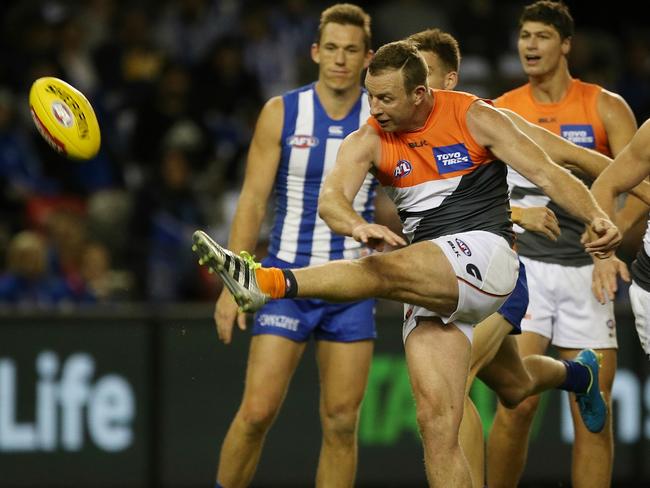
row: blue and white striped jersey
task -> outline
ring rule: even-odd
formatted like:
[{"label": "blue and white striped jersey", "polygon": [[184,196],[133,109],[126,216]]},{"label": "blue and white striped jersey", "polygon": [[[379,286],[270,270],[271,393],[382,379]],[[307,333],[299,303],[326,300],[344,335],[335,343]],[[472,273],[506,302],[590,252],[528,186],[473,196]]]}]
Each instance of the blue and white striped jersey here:
[{"label": "blue and white striped jersey", "polygon": [[[369,104],[364,90],[349,114],[341,120],[334,120],[329,117],[321,104],[315,89],[314,83],[283,94],[284,120],[281,143],[281,157],[275,184],[275,219],[270,238],[269,254],[284,261],[300,266],[319,264],[336,259],[349,259],[359,257],[365,248],[353,239],[334,234],[318,215],[318,197],[324,178],[334,165],[337,153],[343,139],[365,122],[369,115]],[[376,179],[369,173],[354,201],[354,209],[369,221],[373,221]]]}]

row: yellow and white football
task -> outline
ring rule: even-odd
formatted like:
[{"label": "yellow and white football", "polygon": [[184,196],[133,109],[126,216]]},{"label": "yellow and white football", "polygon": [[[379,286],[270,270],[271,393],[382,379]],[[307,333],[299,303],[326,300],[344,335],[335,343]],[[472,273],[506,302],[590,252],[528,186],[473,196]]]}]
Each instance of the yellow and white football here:
[{"label": "yellow and white football", "polygon": [[42,77],[33,82],[30,92],[29,100],[32,117],[39,132],[50,145],[61,154],[73,159],[86,160],[95,156],[99,150],[101,141],[99,125],[94,111],[90,103],[82,93],[67,83],[55,77]]}]

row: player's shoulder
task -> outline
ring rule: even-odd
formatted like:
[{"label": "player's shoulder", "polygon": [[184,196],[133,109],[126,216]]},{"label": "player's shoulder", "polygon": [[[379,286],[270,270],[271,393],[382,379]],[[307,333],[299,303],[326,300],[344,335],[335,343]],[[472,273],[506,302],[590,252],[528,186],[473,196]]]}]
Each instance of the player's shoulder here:
[{"label": "player's shoulder", "polygon": [[528,83],[525,84],[507,91],[502,94],[494,99],[495,105],[499,105],[511,100],[520,99],[529,96],[529,92],[530,88]]},{"label": "player's shoulder", "polygon": [[469,92],[464,91],[460,90],[450,90],[436,89],[432,89],[435,97],[439,97],[438,96],[451,99],[459,99],[474,98],[478,98],[477,96]]},{"label": "player's shoulder", "polygon": [[289,90],[285,92],[280,97],[284,99],[289,99],[298,98],[301,94],[305,92],[312,91],[315,89],[315,83],[312,82],[308,84]]},{"label": "player's shoulder", "polygon": [[627,106],[627,103],[623,97],[619,94],[596,85],[600,90],[598,91],[599,101],[601,103],[617,106],[623,105]]},{"label": "player's shoulder", "polygon": [[267,100],[262,109],[260,115],[261,118],[267,117],[274,118],[283,115],[285,105],[284,100],[282,96],[274,96]]},{"label": "player's shoulder", "polygon": [[582,80],[578,78],[572,78],[571,83],[579,89],[585,91],[592,92],[600,92],[604,90],[602,86],[595,83],[587,82]]},{"label": "player's shoulder", "polygon": [[359,128],[351,133],[349,136],[352,136],[352,138],[375,138],[386,132],[382,130],[379,125],[374,125],[370,120],[365,123],[361,124]]},{"label": "player's shoulder", "polygon": [[387,138],[387,133],[382,130],[378,125],[375,125],[369,120],[358,128],[346,136],[343,142],[343,144],[347,149],[352,148],[356,151],[362,152],[367,151],[373,152],[376,148],[381,147],[381,140]]},{"label": "player's shoulder", "polygon": [[584,97],[596,99],[601,103],[610,103],[617,104],[622,102],[625,103],[623,97],[622,97],[616,93],[606,89],[600,85],[588,82],[575,78],[570,82],[573,84],[572,91],[575,93],[580,93]]},{"label": "player's shoulder", "polygon": [[270,105],[270,108],[277,110],[282,110],[284,114],[290,118],[297,115],[299,108],[305,101],[304,96],[306,95],[309,99],[309,92],[313,93],[315,88],[314,83],[310,83],[285,92],[278,96],[272,98],[268,100],[267,105]]},{"label": "player's shoulder", "polygon": [[575,79],[574,81],[587,99],[594,100],[597,104],[598,110],[602,117],[613,114],[617,117],[625,117],[632,118],[634,117],[631,109],[626,101],[622,96],[599,85]]}]

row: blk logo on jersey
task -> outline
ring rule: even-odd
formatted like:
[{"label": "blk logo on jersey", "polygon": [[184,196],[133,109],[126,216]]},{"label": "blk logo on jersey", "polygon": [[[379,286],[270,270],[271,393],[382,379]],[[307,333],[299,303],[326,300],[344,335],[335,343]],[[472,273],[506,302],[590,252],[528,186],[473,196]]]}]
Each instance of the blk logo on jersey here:
[{"label": "blk logo on jersey", "polygon": [[560,125],[560,135],[564,138],[580,146],[593,149],[596,147],[593,126],[584,124],[586,125]]},{"label": "blk logo on jersey", "polygon": [[319,140],[317,137],[306,135],[293,135],[288,137],[286,141],[287,145],[291,146],[295,148],[310,148],[315,147],[319,144]]},{"label": "blk logo on jersey", "polygon": [[408,142],[408,146],[411,148],[423,147],[429,144],[428,143],[426,140],[422,140],[418,141]]},{"label": "blk logo on jersey", "polygon": [[394,170],[394,177],[399,178],[403,177],[411,173],[412,169],[411,163],[407,160],[399,160]]},{"label": "blk logo on jersey", "polygon": [[433,150],[433,154],[435,158],[439,174],[444,174],[458,171],[472,167],[473,163],[470,157],[469,152],[463,143],[448,146],[434,147]]},{"label": "blk logo on jersey", "polygon": [[461,255],[456,246],[451,240],[448,240],[446,241],[454,253],[456,257],[460,258]]}]

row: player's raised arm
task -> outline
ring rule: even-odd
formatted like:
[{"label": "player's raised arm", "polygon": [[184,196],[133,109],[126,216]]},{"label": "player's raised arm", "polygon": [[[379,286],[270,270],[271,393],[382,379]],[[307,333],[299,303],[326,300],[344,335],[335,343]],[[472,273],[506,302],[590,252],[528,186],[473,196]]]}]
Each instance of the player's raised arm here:
[{"label": "player's raised arm", "polygon": [[[554,162],[575,173],[587,176],[588,178],[595,179],[611,164],[612,159],[605,155],[594,150],[579,146],[563,138],[540,126],[531,123],[512,110],[499,108],[500,112],[504,113],[519,129],[527,135],[545,151]],[[650,206],[650,182],[644,180],[627,191]]]},{"label": "player's raised arm", "polygon": [[467,123],[473,137],[481,144],[489,148],[495,156],[502,160],[539,187],[553,200],[569,212],[588,224],[598,238],[584,244],[589,252],[604,252],[615,248],[621,241],[620,232],[598,205],[585,185],[568,171],[558,165],[535,143],[515,126],[506,116],[484,102],[479,101],[471,105],[467,113]]},{"label": "player's raised arm", "polygon": [[319,215],[334,232],[353,237],[357,240],[373,247],[381,242],[385,242],[393,246],[406,245],[404,239],[383,225],[369,223],[354,210],[352,203],[365,178],[379,157],[381,147],[379,137],[375,130],[368,125],[364,125],[358,130],[346,137],[340,147],[334,167],[325,180],[319,198]]},{"label": "player's raised arm", "polygon": [[613,217],[615,209],[614,201],[617,196],[644,181],[650,174],[650,121],[646,121],[639,129],[628,145],[624,148],[609,167],[603,171],[592,186],[592,192],[600,205],[607,214]]}]

